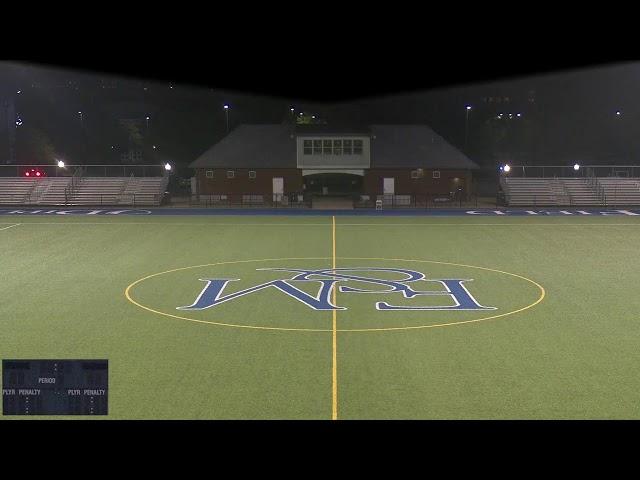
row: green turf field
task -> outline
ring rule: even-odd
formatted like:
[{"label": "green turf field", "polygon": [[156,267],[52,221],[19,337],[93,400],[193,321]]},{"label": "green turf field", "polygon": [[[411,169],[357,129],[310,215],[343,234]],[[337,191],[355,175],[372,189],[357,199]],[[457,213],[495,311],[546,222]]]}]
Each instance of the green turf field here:
[{"label": "green turf field", "polygon": [[[109,419],[555,419],[640,418],[640,221],[632,217],[335,217],[308,217],[47,217],[0,218],[0,358],[107,358],[109,362]],[[335,268],[400,268],[422,272],[429,278],[473,279],[464,284],[479,303],[494,310],[472,311],[376,310],[376,302],[418,307],[443,305],[449,297],[438,295],[410,298],[367,284],[378,293],[335,292],[335,303],[346,310],[317,311],[274,288],[266,288],[202,311],[176,310],[193,303],[205,284],[200,279],[232,279],[224,294],[294,275],[264,268],[328,269]],[[299,282],[298,289],[316,296],[320,282]],[[398,273],[380,271],[376,278],[399,280]],[[339,284],[363,289],[366,282],[347,282]],[[425,281],[423,291],[442,291]]]}]

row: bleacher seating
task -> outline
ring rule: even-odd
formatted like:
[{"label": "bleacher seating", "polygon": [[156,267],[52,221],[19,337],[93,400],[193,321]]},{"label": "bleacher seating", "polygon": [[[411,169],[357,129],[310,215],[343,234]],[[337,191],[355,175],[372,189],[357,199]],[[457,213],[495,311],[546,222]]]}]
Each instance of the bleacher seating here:
[{"label": "bleacher seating", "polygon": [[502,177],[502,184],[506,194],[507,201],[510,206],[549,206],[560,205],[552,189],[550,179],[544,178],[510,177]]},{"label": "bleacher seating", "polygon": [[65,193],[72,181],[71,177],[49,177],[39,180],[38,179],[38,184],[32,193],[27,204],[54,205],[64,205],[66,200]]},{"label": "bleacher seating", "polygon": [[72,177],[50,177],[37,179],[18,177],[0,177],[0,204],[11,205],[87,205],[91,206],[108,205],[112,206],[119,205],[160,205],[168,182],[168,177],[86,177],[77,179],[76,185],[71,189]]},{"label": "bleacher seating", "polygon": [[27,202],[31,193],[41,179],[18,177],[0,177],[0,204],[11,205],[22,205]]},{"label": "bleacher seating", "polygon": [[81,179],[77,187],[76,187],[68,200],[68,205],[116,205],[126,185],[128,178],[124,177],[87,177]]},{"label": "bleacher seating", "polygon": [[168,177],[135,177],[130,179],[123,192],[119,204],[142,205],[159,205],[167,186]]},{"label": "bleacher seating", "polygon": [[607,205],[617,205],[622,206],[629,205],[640,205],[640,178],[601,177],[599,176],[598,181],[603,188],[606,202]]},{"label": "bleacher seating", "polygon": [[602,177],[598,177],[591,181],[585,177],[571,178],[567,177],[549,178],[503,177],[501,183],[509,206],[610,206],[614,205],[625,206],[640,205],[640,178]]},{"label": "bleacher seating", "polygon": [[602,200],[597,191],[593,186],[588,183],[584,177],[578,178],[560,178],[557,180],[564,185],[569,195],[569,205],[576,206],[589,206],[602,205]]}]

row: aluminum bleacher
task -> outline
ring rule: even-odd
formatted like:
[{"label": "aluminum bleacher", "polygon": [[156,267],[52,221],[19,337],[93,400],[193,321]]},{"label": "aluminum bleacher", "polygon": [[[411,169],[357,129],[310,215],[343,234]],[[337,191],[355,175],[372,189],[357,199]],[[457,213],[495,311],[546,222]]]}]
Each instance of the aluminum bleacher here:
[{"label": "aluminum bleacher", "polygon": [[143,205],[156,206],[160,204],[168,182],[168,177],[86,177],[81,179],[79,183],[70,196],[68,205]]},{"label": "aluminum bleacher", "polygon": [[576,178],[568,177],[541,178],[519,177],[502,177],[501,182],[509,206],[610,206],[614,205],[623,206],[640,205],[640,178],[636,177],[629,178],[619,177],[580,177]]},{"label": "aluminum bleacher", "polygon": [[508,205],[513,206],[554,206],[559,205],[557,197],[552,188],[551,179],[545,178],[509,177],[503,177],[500,181],[505,192]]},{"label": "aluminum bleacher", "polygon": [[0,177],[0,204],[11,205],[21,205],[26,203],[31,193],[36,186],[38,181],[37,179],[18,177]]},{"label": "aluminum bleacher", "polygon": [[569,197],[569,203],[563,203],[564,205],[581,206],[589,206],[602,205],[602,199],[598,193],[598,191],[589,183],[585,177],[581,177],[577,178],[558,178],[557,181],[559,182],[565,187]]},{"label": "aluminum bleacher", "polygon": [[157,206],[161,204],[168,181],[168,177],[81,177],[72,182],[72,177],[47,177],[38,179],[18,177],[0,177],[0,204],[9,205],[78,205],[94,206],[103,205],[138,205]]},{"label": "aluminum bleacher", "polygon": [[119,204],[142,205],[159,205],[166,189],[168,181],[168,177],[132,177],[128,182],[121,196]]},{"label": "aluminum bleacher", "polygon": [[606,204],[611,205],[629,206],[634,205],[640,205],[640,178],[601,177],[597,180],[602,187],[605,195]]}]

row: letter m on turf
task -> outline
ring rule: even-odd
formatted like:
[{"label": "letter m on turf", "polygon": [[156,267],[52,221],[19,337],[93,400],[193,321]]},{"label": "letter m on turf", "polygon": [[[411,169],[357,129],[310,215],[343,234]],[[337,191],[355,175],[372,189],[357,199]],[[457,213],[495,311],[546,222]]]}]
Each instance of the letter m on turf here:
[{"label": "letter m on turf", "polygon": [[[180,307],[176,310],[204,310],[239,298],[267,288],[273,288],[302,303],[315,310],[344,310],[344,307],[337,307],[331,303],[330,296],[334,283],[339,280],[332,279],[326,280],[319,280],[313,281],[321,284],[317,295],[313,296],[299,289],[291,284],[291,280],[275,280],[223,296],[223,292],[227,286],[229,282],[238,281],[238,279],[199,279],[206,284],[192,305]],[[308,284],[311,281],[304,281]]]}]

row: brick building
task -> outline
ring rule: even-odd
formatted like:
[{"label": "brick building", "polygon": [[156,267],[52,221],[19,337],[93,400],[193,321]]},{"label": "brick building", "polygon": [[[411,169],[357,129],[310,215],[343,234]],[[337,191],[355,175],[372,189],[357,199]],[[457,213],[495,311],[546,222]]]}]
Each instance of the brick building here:
[{"label": "brick building", "polygon": [[472,171],[479,167],[426,125],[372,125],[365,127],[338,128],[326,125],[241,125],[189,165],[196,171],[195,193],[202,195],[257,196],[277,198],[281,195],[348,195],[368,198],[383,195],[407,196],[418,195],[459,195],[465,198],[471,191]]}]

